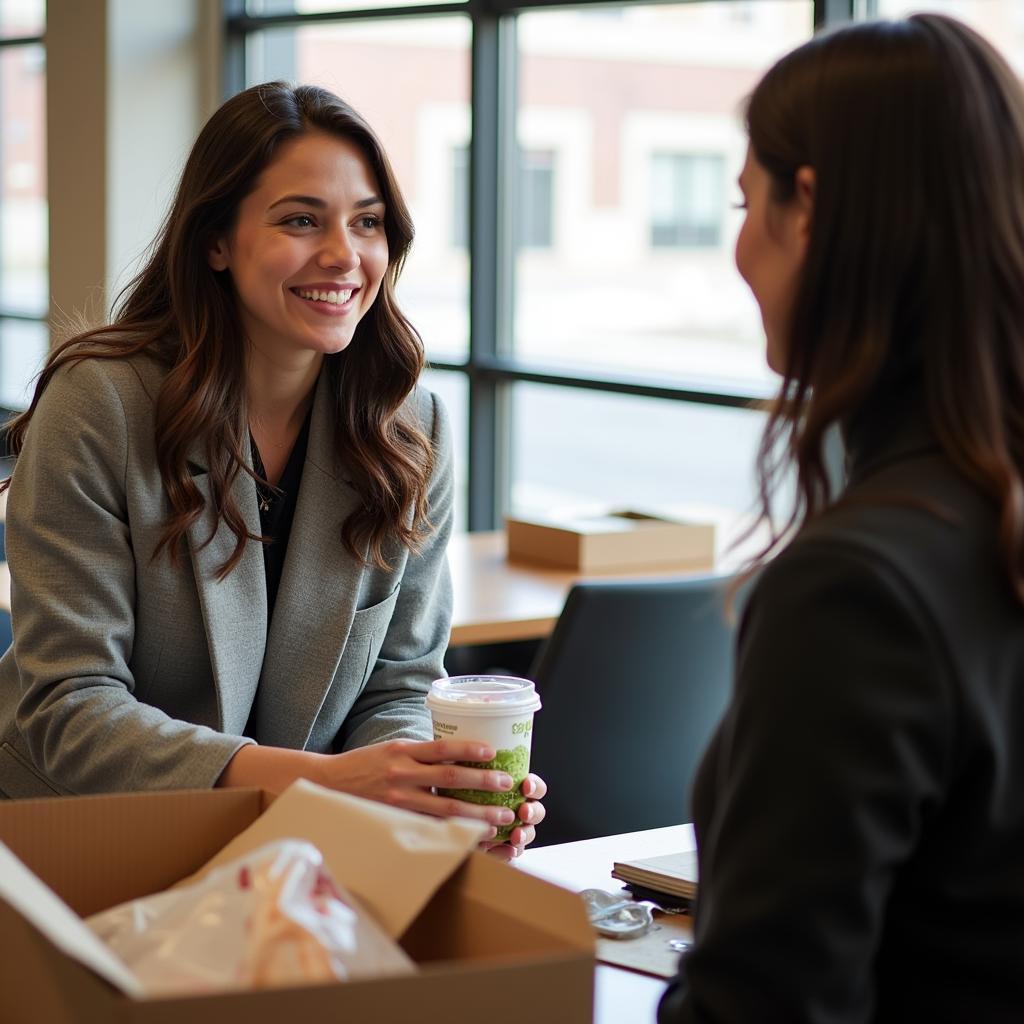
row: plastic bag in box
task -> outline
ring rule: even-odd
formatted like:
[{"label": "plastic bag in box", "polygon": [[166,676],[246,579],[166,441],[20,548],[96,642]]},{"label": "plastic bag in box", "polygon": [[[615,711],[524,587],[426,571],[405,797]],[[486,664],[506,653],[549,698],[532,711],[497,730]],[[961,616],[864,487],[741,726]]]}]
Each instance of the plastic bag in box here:
[{"label": "plastic bag in box", "polygon": [[149,995],[169,995],[323,982],[414,971],[412,960],[332,880],[316,847],[306,841],[284,840],[270,843],[217,869],[200,882],[123,904],[90,918],[88,923],[136,975]]}]

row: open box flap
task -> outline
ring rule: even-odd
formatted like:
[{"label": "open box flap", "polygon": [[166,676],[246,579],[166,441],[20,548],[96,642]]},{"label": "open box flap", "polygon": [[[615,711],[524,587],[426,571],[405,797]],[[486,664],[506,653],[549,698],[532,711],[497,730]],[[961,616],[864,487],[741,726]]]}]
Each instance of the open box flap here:
[{"label": "open box flap", "polygon": [[317,846],[336,881],[352,891],[392,938],[397,939],[418,915],[436,891],[489,831],[483,823],[459,819],[441,820],[343,794],[301,780],[288,787],[252,825],[238,835],[186,883],[202,877],[207,871],[276,839],[291,838],[305,839]]},{"label": "open box flap", "polygon": [[86,966],[126,994],[138,998],[143,995],[142,987],[132,974],[110,950],[95,936],[84,922],[47,886],[38,878],[4,845],[0,842],[0,897],[15,909],[61,951]]},{"label": "open box flap", "polygon": [[595,937],[582,899],[577,894],[530,875],[513,864],[509,865],[483,854],[469,858],[460,880],[463,893],[481,905],[492,906],[497,910],[507,906],[509,893],[514,894],[515,908],[536,926],[581,950],[594,951]]}]

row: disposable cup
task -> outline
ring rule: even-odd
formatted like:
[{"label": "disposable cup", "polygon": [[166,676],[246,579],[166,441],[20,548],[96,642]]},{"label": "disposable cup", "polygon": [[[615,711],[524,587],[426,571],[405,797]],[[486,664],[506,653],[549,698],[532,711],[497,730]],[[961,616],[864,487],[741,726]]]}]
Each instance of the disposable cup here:
[{"label": "disposable cup", "polygon": [[[513,778],[513,790],[503,792],[463,789],[440,789],[439,793],[475,803],[507,806],[515,811],[523,801],[521,785],[529,770],[533,715],[542,705],[532,682],[521,678],[491,675],[466,675],[437,680],[432,685],[426,701],[432,716],[434,738],[481,742],[495,748],[496,758],[487,762],[458,762],[466,766],[505,771]],[[510,826],[499,826],[497,840],[506,842],[516,825],[514,821]]]}]

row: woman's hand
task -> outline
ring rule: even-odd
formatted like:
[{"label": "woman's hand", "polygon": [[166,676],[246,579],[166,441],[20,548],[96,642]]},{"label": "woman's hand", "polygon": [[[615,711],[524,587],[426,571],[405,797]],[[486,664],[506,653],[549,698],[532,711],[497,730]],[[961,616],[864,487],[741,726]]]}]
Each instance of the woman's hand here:
[{"label": "woman's hand", "polygon": [[516,812],[504,806],[468,802],[437,794],[432,789],[471,789],[498,792],[510,792],[514,779],[503,771],[466,767],[451,762],[460,761],[487,762],[495,758],[495,750],[482,743],[450,740],[424,742],[393,740],[334,755],[328,755],[249,744],[238,749],[216,785],[258,787],[279,794],[300,776],[329,788],[403,808],[440,817],[462,817],[482,821],[491,826],[493,838],[499,826],[507,826],[519,819],[507,842],[498,844],[485,839],[481,845],[503,859],[514,859],[535,837],[535,826],[543,820],[545,812],[541,802],[548,788],[537,775],[528,775],[520,788],[525,799]]},{"label": "woman's hand", "polygon": [[521,792],[526,799],[518,808],[518,819],[522,823],[512,830],[508,842],[498,844],[487,840],[481,843],[482,847],[497,857],[507,860],[513,859],[521,854],[527,845],[535,839],[536,833],[535,826],[543,820],[546,812],[541,801],[547,793],[546,783],[537,775],[529,773],[522,783]]},{"label": "woman's hand", "polygon": [[[406,809],[441,817],[462,817],[482,821],[494,827],[511,824],[516,818],[515,812],[506,807],[468,802],[432,792],[432,788],[481,790],[507,793],[515,784],[511,776],[502,771],[465,767],[451,762],[460,761],[487,762],[495,757],[495,750],[482,743],[450,740],[430,741],[393,740],[334,755],[321,755],[317,774],[307,777],[327,787]],[[531,812],[523,813],[531,801],[518,808],[523,826],[513,830],[512,839],[520,832],[519,847],[532,840],[533,825],[543,817],[543,807],[538,818]],[[535,787],[526,793],[532,778],[546,791],[543,782],[531,775],[523,784],[524,795],[533,795]]]}]

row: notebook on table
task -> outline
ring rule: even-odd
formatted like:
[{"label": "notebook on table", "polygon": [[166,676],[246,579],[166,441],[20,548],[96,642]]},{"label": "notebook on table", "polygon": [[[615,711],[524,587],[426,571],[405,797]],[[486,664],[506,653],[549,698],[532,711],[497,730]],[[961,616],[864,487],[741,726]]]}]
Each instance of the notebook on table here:
[{"label": "notebook on table", "polygon": [[611,873],[613,877],[627,884],[638,895],[644,890],[657,900],[659,895],[670,897],[674,900],[690,902],[696,894],[698,879],[697,852],[693,850],[683,852],[615,863]]}]

